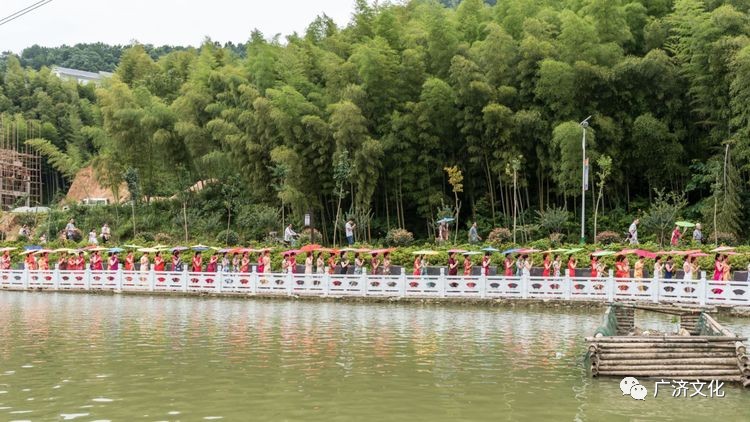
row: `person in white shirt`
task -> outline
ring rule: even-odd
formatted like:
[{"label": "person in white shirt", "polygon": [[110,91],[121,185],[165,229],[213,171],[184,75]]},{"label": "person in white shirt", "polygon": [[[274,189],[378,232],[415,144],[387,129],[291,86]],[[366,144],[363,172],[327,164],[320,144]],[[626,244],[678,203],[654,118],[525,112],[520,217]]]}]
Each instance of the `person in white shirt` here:
[{"label": "person in white shirt", "polygon": [[639,223],[639,219],[635,219],[631,225],[630,226],[628,232],[628,237],[629,243],[633,245],[637,245],[639,243],[638,241],[637,226]]},{"label": "person in white shirt", "polygon": [[347,241],[350,246],[354,244],[354,231],[356,227],[356,225],[351,218],[346,222],[345,227],[345,232],[347,240]]},{"label": "person in white shirt", "polygon": [[101,229],[100,236],[102,239],[102,243],[105,244],[110,240],[111,234],[110,229],[107,223],[104,223],[104,224]]},{"label": "person in white shirt", "polygon": [[91,230],[88,236],[88,243],[92,245],[98,245],[97,234],[95,230]]},{"label": "person in white shirt", "polygon": [[298,235],[292,228],[292,224],[289,224],[286,228],[284,232],[284,241],[290,244],[294,243]]},{"label": "person in white shirt", "polygon": [[74,240],[74,237],[77,230],[74,224],[74,220],[72,218],[66,226],[65,231],[67,239],[68,240]]}]

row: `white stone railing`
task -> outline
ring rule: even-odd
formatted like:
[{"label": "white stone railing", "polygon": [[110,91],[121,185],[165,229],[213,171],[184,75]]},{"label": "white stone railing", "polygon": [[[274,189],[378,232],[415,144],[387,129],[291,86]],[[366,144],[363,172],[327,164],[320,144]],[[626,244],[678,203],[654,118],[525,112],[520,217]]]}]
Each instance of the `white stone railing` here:
[{"label": "white stone railing", "polygon": [[425,298],[510,299],[522,299],[608,301],[636,301],[658,303],[676,303],[700,305],[750,306],[750,283],[742,281],[707,281],[703,272],[700,280],[690,281],[675,279],[614,279],[613,274],[601,279],[560,277],[562,278],[483,276],[448,276],[443,274],[436,276],[389,275],[291,274],[156,272],[124,271],[69,271],[51,270],[47,271],[3,270],[0,274],[0,289],[29,290],[204,293],[261,295],[340,297],[402,297]]}]

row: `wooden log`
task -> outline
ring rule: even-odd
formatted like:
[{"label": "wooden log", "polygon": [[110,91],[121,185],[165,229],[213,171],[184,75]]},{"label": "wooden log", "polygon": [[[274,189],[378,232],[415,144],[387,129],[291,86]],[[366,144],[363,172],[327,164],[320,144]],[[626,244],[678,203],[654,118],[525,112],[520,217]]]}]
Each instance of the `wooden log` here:
[{"label": "wooden log", "polygon": [[724,336],[694,336],[688,337],[676,335],[663,335],[661,336],[615,336],[594,338],[592,337],[586,337],[586,341],[604,343],[621,343],[625,342],[654,341],[688,342],[720,342],[736,343],[747,339],[746,338],[734,336],[730,337]]},{"label": "wooden log", "polygon": [[687,342],[673,342],[658,342],[608,343],[598,343],[598,347],[603,350],[610,349],[614,350],[619,349],[649,348],[672,349],[684,350],[693,349],[724,349],[739,352],[734,346],[728,343],[705,343],[697,342],[693,343]]},{"label": "wooden log", "polygon": [[600,371],[622,370],[643,371],[707,371],[712,370],[723,371],[727,371],[731,374],[740,375],[747,375],[738,370],[734,365],[702,365],[688,364],[674,365],[666,363],[662,365],[642,365],[638,364],[632,365],[612,365],[605,363],[601,363],[595,367]]},{"label": "wooden log", "polygon": [[739,354],[746,354],[747,352],[746,346],[740,341],[737,341],[735,344],[735,349],[738,355]]},{"label": "wooden log", "polygon": [[722,375],[733,376],[738,379],[741,377],[737,371],[720,369],[702,370],[663,370],[647,370],[637,367],[623,367],[623,369],[611,370],[598,370],[598,375],[625,376],[631,376],[636,377],[640,376],[653,377],[678,377],[698,379],[716,379],[713,377]]},{"label": "wooden log", "polygon": [[637,353],[629,353],[625,354],[617,353],[598,353],[597,358],[601,360],[621,360],[644,359],[660,359],[683,358],[734,358],[734,353],[729,351],[725,352],[693,352],[671,353],[653,353],[650,349],[649,352]]},{"label": "wooden log", "polygon": [[736,366],[737,362],[736,358],[726,357],[714,357],[712,358],[677,358],[655,359],[597,359],[598,364],[619,365],[643,365],[647,366],[672,365],[688,365],[692,364],[697,365],[719,365]]}]

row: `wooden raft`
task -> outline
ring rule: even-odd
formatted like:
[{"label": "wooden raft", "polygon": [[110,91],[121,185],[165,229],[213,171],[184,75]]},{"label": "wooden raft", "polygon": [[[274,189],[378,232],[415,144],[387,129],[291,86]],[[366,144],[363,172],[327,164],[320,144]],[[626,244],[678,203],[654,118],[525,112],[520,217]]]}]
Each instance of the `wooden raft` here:
[{"label": "wooden raft", "polygon": [[[588,347],[587,355],[592,376],[635,377],[736,382],[750,388],[750,359],[743,341],[748,339],[737,336],[722,326],[704,310],[671,307],[644,306],[615,303],[611,305],[604,314],[604,325],[598,328],[594,337],[587,337]],[[685,335],[635,336],[635,309],[675,315],[680,318],[680,332]]]}]

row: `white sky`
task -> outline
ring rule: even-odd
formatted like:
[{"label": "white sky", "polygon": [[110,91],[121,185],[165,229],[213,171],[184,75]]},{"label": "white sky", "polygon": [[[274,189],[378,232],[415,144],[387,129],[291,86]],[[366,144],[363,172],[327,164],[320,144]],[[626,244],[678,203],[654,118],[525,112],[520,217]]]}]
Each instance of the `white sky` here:
[{"label": "white sky", "polygon": [[[51,47],[66,44],[71,45],[81,42],[103,42],[111,44],[128,44],[132,40],[157,45],[199,45],[206,36],[222,43],[228,41],[245,42],[254,28],[260,29],[268,39],[277,33],[287,35],[295,31],[301,33],[317,15],[325,13],[336,21],[339,26],[345,26],[351,18],[354,0],[173,0],[54,0],[50,3],[0,27],[0,51],[12,51],[18,53],[23,49],[34,44]],[[0,19],[5,17],[34,3],[39,0],[0,0]]]}]

